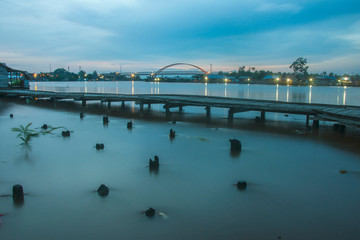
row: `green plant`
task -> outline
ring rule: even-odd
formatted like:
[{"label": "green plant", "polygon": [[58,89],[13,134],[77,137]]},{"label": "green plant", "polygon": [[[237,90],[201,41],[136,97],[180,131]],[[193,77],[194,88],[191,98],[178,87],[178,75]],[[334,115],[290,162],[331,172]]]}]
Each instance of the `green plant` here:
[{"label": "green plant", "polygon": [[37,129],[41,129],[37,131],[36,130],[30,129],[30,127],[32,124],[31,122],[24,127],[23,125],[20,125],[20,127],[10,129],[13,130],[11,131],[18,132],[17,138],[20,138],[22,141],[21,145],[28,145],[32,137],[36,137],[40,135],[41,134],[43,135],[53,133],[51,132],[57,129],[62,128],[66,129],[63,127],[54,127],[46,125],[46,128],[40,127],[42,128],[34,128]]},{"label": "green plant", "polygon": [[30,129],[30,127],[32,123],[30,123],[25,126],[25,128],[23,125],[19,125],[21,126],[17,128],[12,128],[12,131],[17,132],[18,132],[17,138],[19,138],[23,141],[22,145],[28,145],[28,144],[32,137],[37,137],[39,134],[39,132],[37,132],[34,130]]}]

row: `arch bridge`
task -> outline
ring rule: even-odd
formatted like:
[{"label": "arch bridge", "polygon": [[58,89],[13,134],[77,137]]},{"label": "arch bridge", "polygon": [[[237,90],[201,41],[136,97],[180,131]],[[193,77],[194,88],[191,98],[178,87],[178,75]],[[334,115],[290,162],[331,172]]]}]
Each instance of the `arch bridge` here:
[{"label": "arch bridge", "polygon": [[153,74],[152,75],[153,79],[154,78],[158,75],[159,75],[165,70],[168,68],[175,66],[182,65],[190,66],[198,69],[203,73],[205,74],[203,75],[207,75],[208,73],[202,68],[192,64],[186,63],[173,63],[175,64],[171,64],[164,67],[160,69]]}]

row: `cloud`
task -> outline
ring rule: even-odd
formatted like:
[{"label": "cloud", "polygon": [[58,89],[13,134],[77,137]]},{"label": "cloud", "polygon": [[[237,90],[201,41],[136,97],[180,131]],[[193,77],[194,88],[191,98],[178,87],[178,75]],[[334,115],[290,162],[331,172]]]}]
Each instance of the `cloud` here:
[{"label": "cloud", "polygon": [[[146,0],[82,0],[76,1],[18,0],[12,1],[2,0],[0,10],[0,55],[1,61],[24,64],[28,61],[28,68],[43,71],[48,69],[49,61],[57,66],[78,65],[99,71],[111,71],[112,67],[117,71],[119,63],[132,70],[150,69],[164,66],[173,62],[189,62],[207,67],[211,63],[224,69],[236,69],[238,65],[273,66],[283,66],[300,56],[306,57],[312,63],[323,62],[328,59],[334,59],[338,56],[348,56],[359,53],[360,43],[359,29],[360,3],[354,0],[343,1],[337,0],[329,2],[322,0],[295,0],[290,3],[282,0],[229,0],[225,1],[205,0],[190,1],[186,0]],[[32,57],[38,61],[32,62]]]},{"label": "cloud", "polygon": [[301,11],[302,7],[299,6],[299,5],[292,3],[273,3],[267,2],[269,3],[264,3],[259,6],[256,10],[256,11],[261,12],[271,12],[275,14],[279,12],[293,13],[297,13]]}]

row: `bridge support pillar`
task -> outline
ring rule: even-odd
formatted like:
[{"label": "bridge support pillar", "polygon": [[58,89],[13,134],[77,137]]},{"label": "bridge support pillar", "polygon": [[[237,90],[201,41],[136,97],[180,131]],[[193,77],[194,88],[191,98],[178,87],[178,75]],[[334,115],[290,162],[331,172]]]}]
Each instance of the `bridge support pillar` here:
[{"label": "bridge support pillar", "polygon": [[86,100],[82,100],[82,106],[86,106]]},{"label": "bridge support pillar", "polygon": [[121,109],[125,109],[125,102],[123,100],[121,104]]},{"label": "bridge support pillar", "polygon": [[312,124],[313,129],[319,129],[319,120],[313,120],[313,126]]},{"label": "bridge support pillar", "polygon": [[261,119],[261,121],[265,121],[265,111],[261,111],[260,121]]},{"label": "bridge support pillar", "polygon": [[182,112],[183,110],[183,106],[179,106],[179,112]]},{"label": "bridge support pillar", "polygon": [[143,111],[144,104],[142,103],[140,103],[140,111]]},{"label": "bridge support pillar", "polygon": [[151,109],[151,104],[149,102],[148,107],[148,111],[152,110]]},{"label": "bridge support pillar", "polygon": [[207,118],[210,118],[211,112],[211,107],[210,106],[206,106],[205,108],[206,110],[206,114]]},{"label": "bridge support pillar", "polygon": [[108,101],[108,108],[111,108],[111,101]]}]

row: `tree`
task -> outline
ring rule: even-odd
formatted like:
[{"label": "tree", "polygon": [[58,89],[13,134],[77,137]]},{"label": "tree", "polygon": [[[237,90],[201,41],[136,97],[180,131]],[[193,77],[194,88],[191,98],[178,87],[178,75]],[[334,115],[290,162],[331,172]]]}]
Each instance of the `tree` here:
[{"label": "tree", "polygon": [[306,66],[307,62],[307,59],[302,57],[298,57],[289,67],[291,69],[293,69],[295,76],[299,79],[306,78],[308,74],[307,69],[308,71],[309,66]]},{"label": "tree", "polygon": [[78,73],[80,79],[83,80],[84,80],[86,76],[86,72],[82,70]]}]

